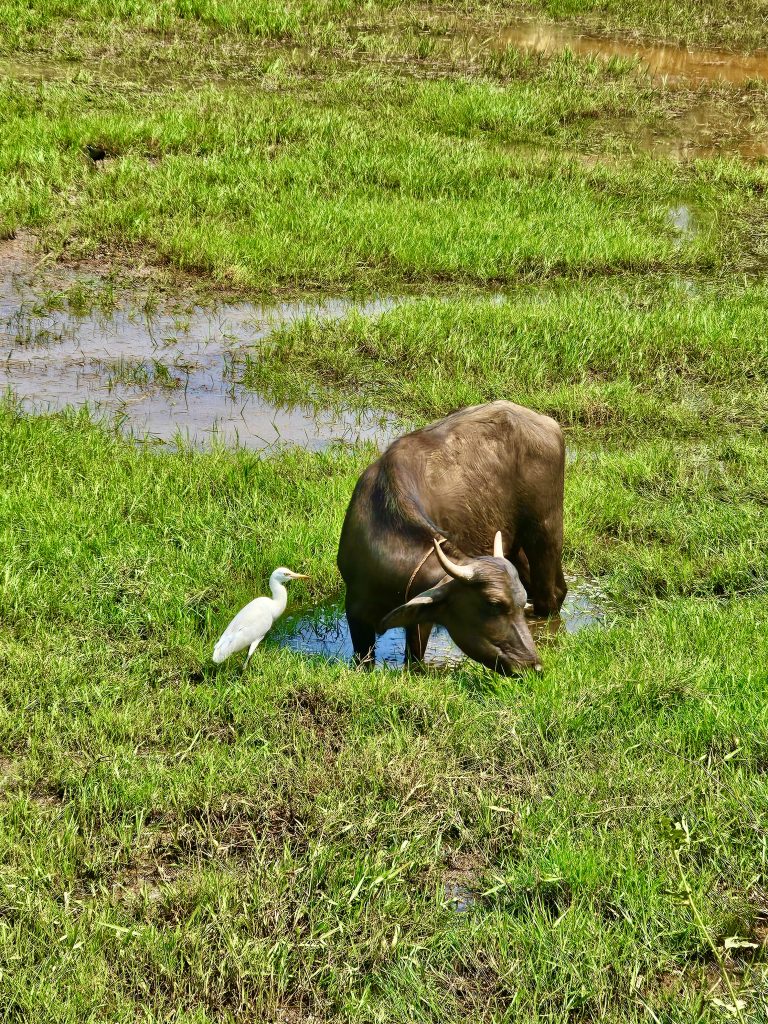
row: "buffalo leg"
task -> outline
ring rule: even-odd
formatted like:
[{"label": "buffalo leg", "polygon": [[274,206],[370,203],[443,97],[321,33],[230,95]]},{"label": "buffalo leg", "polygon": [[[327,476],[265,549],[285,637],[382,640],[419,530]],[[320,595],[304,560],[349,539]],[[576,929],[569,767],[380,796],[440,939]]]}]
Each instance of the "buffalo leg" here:
[{"label": "buffalo leg", "polygon": [[531,583],[531,577],[530,568],[527,556],[522,547],[518,547],[517,551],[513,554],[510,554],[510,560],[517,570],[521,582],[527,594],[530,595]]},{"label": "buffalo leg", "polygon": [[405,665],[413,670],[420,670],[423,666],[424,655],[432,628],[431,624],[425,623],[406,628]]},{"label": "buffalo leg", "polygon": [[567,591],[562,569],[562,544],[540,534],[529,539],[524,547],[530,568],[530,587],[528,595],[534,606],[535,615],[543,617],[558,614]]},{"label": "buffalo leg", "polygon": [[347,619],[354,652],[354,664],[363,667],[368,670],[373,670],[375,663],[375,631],[373,627],[347,612]]}]

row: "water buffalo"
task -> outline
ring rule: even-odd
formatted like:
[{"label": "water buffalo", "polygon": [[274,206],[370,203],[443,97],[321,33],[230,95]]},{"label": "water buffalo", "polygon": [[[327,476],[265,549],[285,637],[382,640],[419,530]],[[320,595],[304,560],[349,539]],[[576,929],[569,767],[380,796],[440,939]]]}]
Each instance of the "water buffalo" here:
[{"label": "water buffalo", "polygon": [[457,646],[472,658],[505,675],[526,666],[540,669],[539,658],[523,612],[528,597],[537,615],[557,614],[567,591],[562,570],[564,451],[562,432],[555,420],[504,400],[463,409],[398,439],[359,477],[342,528],[337,562],[346,584],[346,612],[357,662],[373,667],[376,634],[397,626],[406,628],[406,662],[421,662],[433,623],[445,626]]}]

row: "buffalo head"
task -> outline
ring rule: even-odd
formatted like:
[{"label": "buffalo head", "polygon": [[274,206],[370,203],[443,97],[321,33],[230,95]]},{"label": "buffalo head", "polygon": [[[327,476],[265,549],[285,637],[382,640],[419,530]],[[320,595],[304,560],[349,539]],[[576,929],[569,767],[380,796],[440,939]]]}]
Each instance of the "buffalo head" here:
[{"label": "buffalo head", "polygon": [[512,563],[504,557],[501,534],[495,535],[493,556],[481,556],[458,565],[445,555],[437,542],[433,541],[436,555],[451,580],[421,593],[385,616],[378,626],[379,634],[395,627],[410,627],[422,623],[439,624],[445,627],[458,647],[471,658],[502,674],[512,674],[527,666],[541,670],[539,657],[524,615],[526,592]]}]

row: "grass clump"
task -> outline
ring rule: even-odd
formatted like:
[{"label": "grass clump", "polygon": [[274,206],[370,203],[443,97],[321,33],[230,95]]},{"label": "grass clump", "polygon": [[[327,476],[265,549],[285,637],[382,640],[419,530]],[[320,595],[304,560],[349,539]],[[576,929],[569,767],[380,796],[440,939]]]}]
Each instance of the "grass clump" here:
[{"label": "grass clump", "polygon": [[250,359],[244,380],[279,397],[298,399],[309,377],[333,392],[346,391],[361,403],[406,412],[416,417],[434,417],[460,406],[504,397],[546,411],[567,425],[615,426],[698,434],[728,422],[761,425],[765,419],[768,370],[765,336],[766,294],[762,284],[728,288],[703,281],[662,281],[655,282],[583,283],[500,293],[492,303],[482,298],[408,300],[376,316],[351,315],[341,320],[306,318],[277,331]]},{"label": "grass clump", "polygon": [[62,24],[75,21],[79,27],[102,33],[106,25],[126,25],[159,33],[177,31],[190,21],[219,32],[238,33],[297,42],[308,39],[310,27],[348,19],[361,7],[346,0],[247,0],[162,0],[156,3],[149,0],[126,0],[116,3],[94,0],[81,3],[70,0],[43,0],[32,5],[16,0],[10,0],[0,13],[0,22],[7,32],[5,48],[28,46],[39,41]]}]

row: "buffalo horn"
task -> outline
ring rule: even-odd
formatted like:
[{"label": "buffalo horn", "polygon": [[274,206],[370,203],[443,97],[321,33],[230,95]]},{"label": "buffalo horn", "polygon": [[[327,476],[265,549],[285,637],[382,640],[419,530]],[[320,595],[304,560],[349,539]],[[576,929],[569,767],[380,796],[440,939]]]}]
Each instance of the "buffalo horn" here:
[{"label": "buffalo horn", "polygon": [[497,531],[494,538],[493,557],[498,558],[504,558],[502,535],[500,531]]},{"label": "buffalo horn", "polygon": [[433,539],[434,548],[438,559],[441,565],[448,574],[457,579],[471,582],[474,576],[474,572],[470,567],[457,564],[453,562],[443,553],[437,540]]}]

